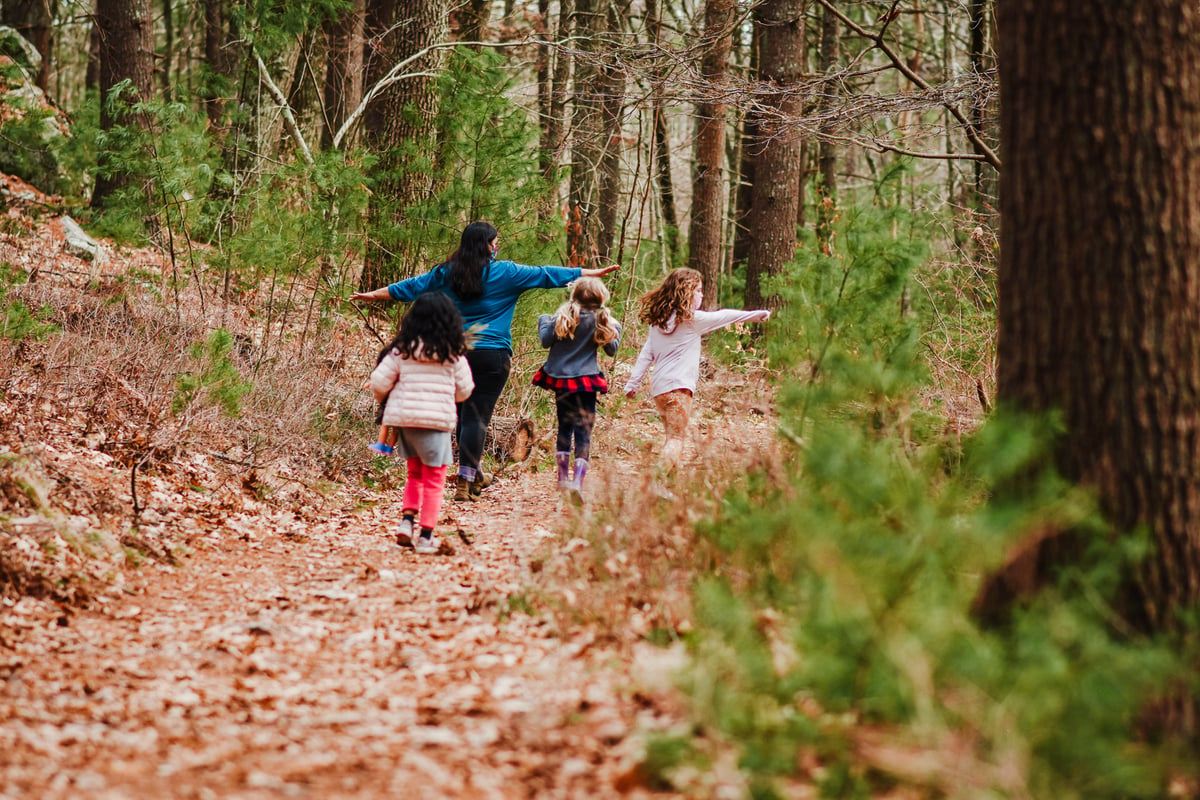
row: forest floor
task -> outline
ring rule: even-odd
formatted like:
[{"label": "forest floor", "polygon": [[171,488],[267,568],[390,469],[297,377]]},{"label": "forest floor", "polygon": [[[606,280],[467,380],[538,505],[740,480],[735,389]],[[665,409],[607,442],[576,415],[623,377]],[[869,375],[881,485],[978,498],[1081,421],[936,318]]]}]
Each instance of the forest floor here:
[{"label": "forest floor", "polygon": [[[688,716],[673,682],[686,657],[682,644],[651,644],[652,630],[672,635],[688,630],[688,576],[671,565],[686,560],[691,535],[686,497],[664,502],[643,477],[659,432],[649,403],[612,399],[602,408],[586,505],[580,510],[562,501],[541,452],[500,476],[476,503],[446,502],[441,532],[454,553],[422,557],[394,542],[399,489],[351,482],[316,489],[294,484],[286,502],[255,499],[252,475],[231,495],[197,486],[185,473],[140,478],[142,541],[153,530],[177,544],[171,553],[130,558],[110,585],[77,603],[37,593],[0,593],[0,798],[558,798],[744,796],[736,770],[719,759],[685,791],[660,782],[646,766],[646,742],[658,732],[687,730]],[[701,394],[690,456],[697,486],[712,492],[770,449],[772,429],[764,379],[710,372]],[[92,497],[116,520],[134,503],[129,474],[63,419],[38,423],[9,409],[7,418],[22,420],[0,434],[0,457],[38,459],[60,488]],[[7,548],[44,522],[0,515]],[[639,527],[632,514],[665,502],[665,522]],[[16,384],[1,401],[18,403]]]}]

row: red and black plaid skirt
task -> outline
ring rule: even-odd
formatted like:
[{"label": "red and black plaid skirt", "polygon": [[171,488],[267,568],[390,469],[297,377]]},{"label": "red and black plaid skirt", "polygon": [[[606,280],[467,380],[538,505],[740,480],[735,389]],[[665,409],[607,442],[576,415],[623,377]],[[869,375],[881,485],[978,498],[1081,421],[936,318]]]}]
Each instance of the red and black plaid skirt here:
[{"label": "red and black plaid skirt", "polygon": [[607,379],[603,373],[583,376],[566,378],[551,376],[538,369],[532,380],[532,384],[559,394],[569,394],[579,392],[589,392],[606,393],[608,389]]}]

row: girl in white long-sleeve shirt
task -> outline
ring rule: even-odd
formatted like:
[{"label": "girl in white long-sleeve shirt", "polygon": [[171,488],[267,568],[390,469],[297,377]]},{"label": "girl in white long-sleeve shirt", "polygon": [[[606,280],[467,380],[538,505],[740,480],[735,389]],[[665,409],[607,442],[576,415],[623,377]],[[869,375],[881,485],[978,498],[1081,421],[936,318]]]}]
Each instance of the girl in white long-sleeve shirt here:
[{"label": "girl in white long-sleeve shirt", "polygon": [[688,268],[678,268],[668,274],[659,286],[642,297],[640,303],[640,318],[651,327],[625,388],[625,395],[635,397],[651,364],[650,389],[665,429],[662,462],[669,471],[678,465],[691,415],[693,397],[699,378],[702,335],[739,322],[763,322],[770,318],[770,311],[726,309],[702,312],[703,286],[701,273]]}]

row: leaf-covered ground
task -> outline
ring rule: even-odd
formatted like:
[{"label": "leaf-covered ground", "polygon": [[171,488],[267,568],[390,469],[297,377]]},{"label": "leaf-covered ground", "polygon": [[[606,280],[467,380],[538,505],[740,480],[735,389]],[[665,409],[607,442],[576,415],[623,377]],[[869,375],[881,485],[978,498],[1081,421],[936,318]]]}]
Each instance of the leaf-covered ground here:
[{"label": "leaf-covered ground", "polygon": [[[441,531],[454,553],[422,557],[395,544],[398,485],[370,489],[360,480],[312,481],[282,462],[263,472],[222,454],[220,445],[197,446],[196,427],[170,426],[136,353],[127,369],[105,362],[113,332],[148,319],[127,302],[111,306],[82,294],[127,269],[165,269],[154,251],[116,252],[96,266],[63,254],[55,220],[36,223],[12,212],[0,237],[0,260],[41,281],[22,288],[31,302],[45,303],[66,334],[53,344],[27,342],[7,357],[0,421],[0,798],[557,798],[742,796],[745,788],[719,755],[704,775],[678,776],[671,790],[646,761],[646,744],[659,732],[689,730],[673,679],[683,660],[682,645],[661,646],[689,626],[688,572],[694,521],[708,511],[721,487],[769,448],[771,429],[763,379],[708,367],[690,454],[696,503],[654,492],[645,475],[659,431],[649,402],[611,399],[602,407],[586,508],[564,505],[547,470],[546,431],[532,459],[505,472],[477,503],[446,504]],[[360,380],[353,366],[330,381]],[[299,445],[279,438],[277,457]],[[372,350],[367,342],[346,341],[343,348]]]},{"label": "leaf-covered ground", "polygon": [[587,625],[568,631],[541,616],[505,611],[505,598],[520,592],[532,552],[543,552],[562,509],[544,474],[526,473],[514,479],[502,478],[477,504],[452,506],[446,522],[473,535],[471,545],[454,536],[454,555],[423,557],[395,545],[393,504],[349,491],[302,515],[276,511],[244,512],[210,528],[200,519],[179,567],[152,563],[131,572],[123,594],[75,613],[48,601],[6,600],[1,614],[3,691],[0,695],[0,793],[7,797],[599,797],[646,791],[637,766],[645,733],[673,724],[668,671],[677,652],[643,644],[600,641]]}]

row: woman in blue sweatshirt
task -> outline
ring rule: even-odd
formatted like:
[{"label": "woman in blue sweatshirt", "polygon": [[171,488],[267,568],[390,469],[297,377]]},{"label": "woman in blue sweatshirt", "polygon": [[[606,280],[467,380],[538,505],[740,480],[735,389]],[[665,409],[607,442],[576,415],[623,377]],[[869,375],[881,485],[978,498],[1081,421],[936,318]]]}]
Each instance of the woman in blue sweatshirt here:
[{"label": "woman in blue sweatshirt", "polygon": [[352,294],[350,300],[410,302],[425,292],[442,291],[449,296],[462,314],[465,327],[474,337],[473,347],[466,355],[475,385],[472,395],[459,405],[455,432],[459,451],[459,469],[455,500],[474,500],[479,496],[484,483],[479,467],[488,425],[511,368],[512,344],[511,328],[516,304],[523,293],[533,289],[563,287],[580,277],[602,277],[619,269],[619,265],[590,269],[551,266],[535,267],[497,259],[498,231],[487,222],[477,221],[463,229],[459,247],[449,259],[426,274],[407,279],[373,291]]}]

